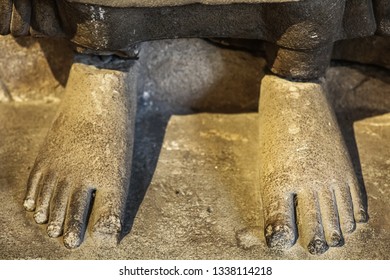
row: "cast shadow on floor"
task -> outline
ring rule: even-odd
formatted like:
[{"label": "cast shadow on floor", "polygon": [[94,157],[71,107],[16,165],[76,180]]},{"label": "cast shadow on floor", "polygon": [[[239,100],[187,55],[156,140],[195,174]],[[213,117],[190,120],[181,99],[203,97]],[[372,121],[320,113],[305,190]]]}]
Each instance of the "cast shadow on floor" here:
[{"label": "cast shadow on floor", "polygon": [[[153,177],[157,164],[165,133],[171,115],[181,115],[201,113],[211,113],[234,114],[257,112],[257,105],[259,98],[259,90],[261,83],[261,79],[264,75],[264,69],[261,69],[260,74],[245,78],[245,81],[231,80],[231,65],[227,64],[222,68],[227,70],[202,94],[202,98],[193,99],[185,106],[180,102],[172,104],[165,100],[157,100],[155,106],[161,108],[156,111],[145,109],[144,104],[145,100],[140,92],[137,120],[130,192],[127,203],[127,209],[122,237],[130,233],[137,213]],[[338,122],[354,166],[362,193],[365,206],[368,207],[361,166],[353,125],[356,121],[390,112],[389,104],[383,103],[382,108],[374,108],[365,100],[355,101],[351,104],[340,105],[340,97],[344,95],[337,86],[340,81],[334,81],[334,85],[329,93],[329,99],[335,109]],[[333,62],[333,67],[348,67],[354,71],[358,71],[372,79],[379,79],[389,85],[389,70],[374,66],[362,66],[358,64],[342,62]],[[253,102],[236,103],[234,107],[234,102],[238,100],[237,87],[230,83],[237,83],[244,87],[248,90],[240,92],[243,100],[252,100]],[[370,95],[371,100],[384,98],[383,93],[375,91]],[[226,55],[236,55],[232,52],[240,53],[239,50],[228,50]],[[254,60],[259,60],[263,58],[254,56]],[[243,70],[245,67],[245,60],[243,60]],[[225,102],[220,102],[222,96]]]}]

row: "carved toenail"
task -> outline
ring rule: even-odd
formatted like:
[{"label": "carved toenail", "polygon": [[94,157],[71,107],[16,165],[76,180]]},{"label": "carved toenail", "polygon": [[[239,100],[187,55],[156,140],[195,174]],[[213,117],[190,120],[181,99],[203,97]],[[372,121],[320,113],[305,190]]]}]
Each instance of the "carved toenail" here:
[{"label": "carved toenail", "polygon": [[356,226],[357,225],[353,222],[350,222],[346,228],[346,233],[351,233],[355,230]]},{"label": "carved toenail", "polygon": [[307,246],[309,253],[316,255],[319,255],[324,253],[328,250],[329,246],[328,245],[324,240],[320,239],[317,237],[315,237]]},{"label": "carved toenail", "polygon": [[79,247],[81,243],[81,241],[78,235],[79,234],[77,234],[73,232],[69,232],[64,235],[64,243],[65,247],[69,249],[73,249]]},{"label": "carved toenail", "polygon": [[47,221],[47,215],[45,215],[45,214],[42,210],[40,211],[39,211],[34,214],[34,218],[36,222],[36,223],[41,224],[46,223]]},{"label": "carved toenail", "polygon": [[359,212],[359,214],[357,218],[357,222],[367,222],[368,220],[368,216],[367,212],[363,209],[360,209]]},{"label": "carved toenail", "polygon": [[295,235],[294,231],[287,226],[285,225],[275,225],[277,226],[267,225],[265,234],[267,245],[271,248],[282,250],[285,250],[291,247],[294,243],[295,239]]},{"label": "carved toenail", "polygon": [[342,246],[344,243],[344,241],[342,235],[338,232],[333,232],[331,235],[329,243],[329,246],[336,247]]},{"label": "carved toenail", "polygon": [[31,198],[29,198],[25,200],[23,206],[24,204],[24,208],[28,211],[34,211],[35,207],[35,200]]},{"label": "carved toenail", "polygon": [[100,218],[96,224],[95,223],[94,231],[96,231],[103,234],[116,234],[120,232],[122,227],[121,222],[118,216],[114,215],[108,215],[110,216],[106,216],[100,217]]},{"label": "carved toenail", "polygon": [[54,224],[50,224],[47,229],[48,236],[54,238],[56,238],[61,235],[62,229],[61,231],[61,226]]}]

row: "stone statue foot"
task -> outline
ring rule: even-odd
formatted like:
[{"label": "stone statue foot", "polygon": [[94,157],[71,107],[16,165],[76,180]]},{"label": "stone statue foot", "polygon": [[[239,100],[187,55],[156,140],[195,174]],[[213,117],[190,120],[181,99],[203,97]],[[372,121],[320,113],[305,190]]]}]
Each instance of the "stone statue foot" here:
[{"label": "stone statue foot", "polygon": [[27,194],[24,203],[25,210],[35,211],[34,218],[37,223],[41,224],[48,223],[47,232],[50,237],[57,237],[63,234],[64,243],[67,248],[74,248],[79,246],[83,240],[89,219],[93,225],[92,234],[103,239],[105,243],[116,241],[120,233],[129,182],[133,141],[134,121],[136,98],[136,92],[129,89],[130,85],[134,84],[132,70],[126,72],[118,70],[100,69],[91,65],[80,63],[74,63],[71,70],[64,98],[60,106],[58,114],[41,148],[29,178]]},{"label": "stone statue foot", "polygon": [[333,112],[327,101],[325,85],[316,83],[309,83],[291,82],[275,76],[269,75],[262,80],[259,114],[260,130],[260,178],[264,213],[265,217],[265,235],[268,246],[279,249],[286,249],[292,246],[299,236],[299,242],[313,254],[322,254],[331,246],[341,246],[344,241],[343,235],[353,232],[355,228],[355,222],[365,222],[368,217],[362,191],[357,181],[351,161]]}]

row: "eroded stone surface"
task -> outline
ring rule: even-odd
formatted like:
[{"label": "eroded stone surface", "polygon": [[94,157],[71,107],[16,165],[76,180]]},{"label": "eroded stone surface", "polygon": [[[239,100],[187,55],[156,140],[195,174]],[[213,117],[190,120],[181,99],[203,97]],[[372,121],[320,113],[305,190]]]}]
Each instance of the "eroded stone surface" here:
[{"label": "eroded stone surface", "polygon": [[265,76],[262,81],[259,113],[260,127],[260,158],[259,163],[260,181],[265,218],[265,234],[268,245],[280,249],[287,249],[294,244],[299,234],[300,243],[313,254],[322,254],[331,246],[339,246],[343,244],[343,236],[354,231],[356,226],[355,222],[363,222],[367,221],[366,204],[363,198],[363,193],[359,185],[346,147],[334,113],[328,102],[326,85],[324,80],[318,83],[310,82],[292,82],[273,76]]},{"label": "eroded stone surface", "polygon": [[14,101],[41,101],[43,97],[46,102],[52,102],[59,101],[68,77],[72,61],[73,53],[69,43],[63,40],[43,39],[35,40],[31,38],[21,38],[15,39],[10,36],[1,36],[0,47],[2,53],[0,57],[0,103],[2,94],[3,86],[7,89]]},{"label": "eroded stone surface", "polygon": [[136,97],[136,72],[133,68],[135,62],[130,62],[125,72],[103,68],[99,69],[92,65],[85,64],[82,55],[72,66],[65,94],[58,111],[57,115],[39,152],[29,177],[24,205],[25,209],[29,211],[35,211],[34,218],[38,224],[48,224],[47,230],[49,237],[56,237],[64,235],[64,243],[67,248],[76,248],[82,243],[90,216],[93,224],[93,231],[99,236],[112,236],[112,239],[118,239],[122,228],[123,216],[129,184],[134,132],[134,121]]},{"label": "eroded stone surface", "polygon": [[[137,259],[154,258],[178,259],[193,258],[260,259],[264,258],[287,259],[389,258],[389,247],[390,231],[388,218],[390,195],[388,191],[388,163],[389,139],[387,127],[389,106],[387,72],[373,68],[336,65],[328,71],[331,98],[335,103],[342,130],[347,139],[348,148],[353,150],[354,142],[367,191],[370,219],[368,224],[359,225],[354,233],[345,237],[345,246],[326,251],[322,256],[312,256],[300,246],[296,246],[285,252],[274,251],[267,248],[263,236],[252,233],[253,228],[262,233],[264,227],[259,189],[255,187],[258,181],[257,164],[257,114],[248,112],[253,110],[253,104],[241,103],[241,114],[223,114],[224,106],[218,108],[219,114],[202,114],[183,116],[172,116],[172,112],[191,112],[192,102],[183,86],[183,79],[190,80],[192,73],[198,73],[200,78],[193,84],[202,89],[207,83],[215,83],[211,91],[217,95],[238,100],[237,94],[256,97],[258,93],[253,84],[258,82],[252,74],[247,76],[237,73],[238,82],[248,86],[238,93],[233,88],[223,87],[224,75],[216,80],[201,68],[196,68],[203,56],[202,50],[209,47],[206,43],[198,40],[188,40],[175,43],[154,42],[152,47],[161,49],[159,56],[165,55],[166,59],[160,70],[165,72],[181,70],[179,75],[167,75],[163,86],[155,80],[155,91],[147,93],[140,91],[135,144],[134,166],[123,239],[117,248],[107,250],[96,245],[90,237],[91,231],[87,231],[85,244],[76,250],[70,251],[63,248],[61,239],[48,239],[44,227],[37,227],[30,214],[22,209],[26,181],[39,147],[53,117],[57,104],[31,103],[1,104],[0,138],[7,144],[1,146],[0,194],[3,204],[0,217],[0,245],[2,258],[84,259],[115,258]],[[228,60],[227,64],[235,63],[235,71],[242,72],[256,61],[262,65],[262,59],[238,52],[224,50]],[[178,60],[169,61],[168,56],[178,56],[184,50],[194,58],[183,64],[177,64],[177,68],[170,66]],[[207,111],[208,106],[214,108],[218,102],[217,98],[203,103],[201,111]],[[157,96],[160,88],[168,88],[163,95]],[[206,99],[208,92],[200,91],[200,98]],[[218,68],[221,61],[215,60],[217,65],[201,66]],[[156,73],[146,78],[152,80],[161,73]],[[239,245],[237,238],[246,242],[246,246]],[[181,106],[169,105],[172,99]],[[184,90],[175,91],[176,85]],[[350,130],[355,121],[355,131]],[[212,47],[214,52],[218,53],[218,48]],[[258,238],[259,242],[254,242],[252,238]]]}]

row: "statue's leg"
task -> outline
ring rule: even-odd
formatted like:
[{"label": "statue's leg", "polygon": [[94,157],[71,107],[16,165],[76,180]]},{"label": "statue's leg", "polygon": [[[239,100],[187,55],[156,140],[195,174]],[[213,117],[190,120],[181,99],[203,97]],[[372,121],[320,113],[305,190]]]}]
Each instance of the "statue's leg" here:
[{"label": "statue's leg", "polygon": [[[267,74],[262,81],[259,112],[260,124],[260,176],[265,222],[265,233],[267,244],[271,247],[286,249],[293,245],[299,236],[299,242],[313,254],[320,254],[326,251],[329,246],[338,246],[343,244],[343,235],[350,233],[355,229],[355,222],[364,222],[367,218],[366,207],[354,171],[353,167],[334,114],[326,98],[326,85],[323,78],[314,79],[309,73],[315,73],[319,77],[323,75],[327,65],[322,63],[330,58],[331,46],[308,52],[297,51],[282,49],[276,46],[270,46],[267,52],[270,59],[270,69],[283,77]],[[301,82],[289,80],[284,77],[299,79]],[[303,82],[304,77],[309,80]]]},{"label": "statue's leg", "polygon": [[375,16],[377,23],[377,32],[379,35],[383,35],[390,36],[390,1],[386,0],[373,0],[374,10]]},{"label": "statue's leg", "polygon": [[10,30],[10,25],[12,14],[12,1],[8,0],[1,0],[0,3],[0,35],[5,35],[9,34]]},{"label": "statue's leg", "polygon": [[136,100],[135,79],[135,68],[131,61],[119,60],[104,62],[93,56],[79,56],[72,67],[67,85],[66,92],[55,120],[41,148],[30,176],[24,206],[29,211],[35,211],[34,218],[38,224],[48,223],[47,230],[49,236],[54,237],[64,234],[64,243],[67,248],[74,248],[80,245],[84,237],[89,217],[92,222],[92,233],[96,236],[102,237],[104,242],[111,240],[116,241],[120,233],[123,219],[124,209],[129,182],[132,152]]}]

